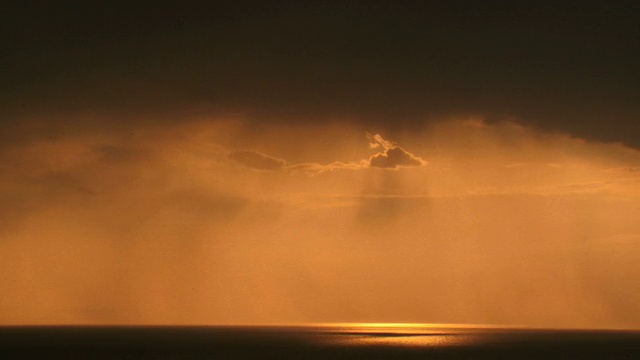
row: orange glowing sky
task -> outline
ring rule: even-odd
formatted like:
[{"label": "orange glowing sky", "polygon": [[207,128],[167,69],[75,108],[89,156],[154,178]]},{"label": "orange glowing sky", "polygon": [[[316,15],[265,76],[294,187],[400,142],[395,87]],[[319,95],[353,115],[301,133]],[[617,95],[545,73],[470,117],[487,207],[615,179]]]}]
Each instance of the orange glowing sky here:
[{"label": "orange glowing sky", "polygon": [[[141,128],[125,136],[90,133],[18,144],[6,150],[1,184],[4,214],[0,258],[3,268],[1,285],[0,322],[7,324],[52,323],[253,324],[327,322],[397,322],[478,323],[550,327],[638,327],[638,256],[640,237],[640,159],[638,151],[620,145],[588,142],[562,135],[544,134],[513,123],[486,124],[480,119],[448,120],[419,133],[397,133],[392,140],[340,122],[328,126],[272,128],[248,138],[251,127],[236,118],[194,122],[160,128]],[[402,149],[406,167],[375,167],[375,159],[391,149]]]},{"label": "orange glowing sky", "polygon": [[134,2],[97,4],[65,2],[19,3],[5,6],[0,16],[0,217],[0,324],[242,324],[377,323],[447,323],[547,327],[640,329],[640,114],[638,10],[637,2],[510,3],[486,1],[356,1],[315,4],[303,2],[237,2],[197,5],[160,1],[152,9]]}]

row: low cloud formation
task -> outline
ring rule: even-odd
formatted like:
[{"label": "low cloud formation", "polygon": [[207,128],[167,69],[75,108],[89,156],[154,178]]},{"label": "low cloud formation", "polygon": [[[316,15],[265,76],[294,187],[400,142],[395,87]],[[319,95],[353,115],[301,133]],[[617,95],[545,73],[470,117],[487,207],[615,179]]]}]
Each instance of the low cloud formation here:
[{"label": "low cloud formation", "polygon": [[382,149],[382,151],[373,155],[368,159],[352,162],[347,162],[335,161],[329,164],[309,163],[288,164],[285,160],[279,159],[251,150],[241,150],[233,151],[227,154],[228,158],[244,166],[254,169],[272,171],[281,170],[294,172],[319,173],[338,170],[359,170],[372,167],[390,169],[396,169],[402,167],[414,167],[426,165],[426,161],[410,153],[394,143],[385,139],[379,134],[366,134],[370,141],[369,147],[376,149]]},{"label": "low cloud formation", "polygon": [[235,161],[244,166],[254,169],[272,171],[283,169],[286,163],[284,160],[279,159],[265,155],[255,151],[245,150],[231,151],[227,156],[230,159]]},{"label": "low cloud formation", "polygon": [[386,150],[384,153],[377,154],[372,156],[369,161],[370,166],[374,167],[389,168],[395,168],[403,166],[420,166],[424,164],[424,161],[417,157],[407,152],[403,148],[398,147]]},{"label": "low cloud formation", "polygon": [[379,153],[372,155],[370,159],[350,162],[335,161],[329,164],[310,163],[290,164],[289,166],[285,160],[279,159],[251,150],[239,150],[233,151],[227,154],[228,158],[240,164],[253,169],[271,171],[282,170],[296,172],[304,172],[314,174],[322,173],[327,171],[344,170],[359,170],[373,167],[387,169],[397,169],[401,167],[425,166],[427,162],[419,157],[414,155],[392,142],[385,139],[379,134],[374,135],[367,133],[369,140],[369,146],[373,149],[383,149]]},{"label": "low cloud formation", "polygon": [[408,152],[402,148],[396,145],[392,142],[384,139],[378,134],[373,135],[367,134],[370,141],[370,147],[375,148],[381,148],[385,151],[375,154],[369,158],[369,165],[372,167],[386,168],[393,169],[400,167],[405,167],[422,166],[426,164],[424,160]]}]

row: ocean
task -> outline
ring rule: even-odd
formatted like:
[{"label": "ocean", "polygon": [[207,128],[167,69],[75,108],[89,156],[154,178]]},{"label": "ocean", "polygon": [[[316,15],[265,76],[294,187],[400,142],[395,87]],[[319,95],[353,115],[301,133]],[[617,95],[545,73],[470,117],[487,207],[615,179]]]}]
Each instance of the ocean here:
[{"label": "ocean", "polygon": [[339,325],[287,326],[43,326],[12,326],[0,327],[0,358],[5,359],[499,359],[640,359],[640,331],[566,330],[521,329],[475,326],[360,324]]}]

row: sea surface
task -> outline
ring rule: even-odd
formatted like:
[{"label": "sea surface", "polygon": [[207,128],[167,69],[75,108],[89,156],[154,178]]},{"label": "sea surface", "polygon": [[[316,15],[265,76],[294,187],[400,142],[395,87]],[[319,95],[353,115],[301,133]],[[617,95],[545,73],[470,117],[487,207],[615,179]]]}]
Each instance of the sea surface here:
[{"label": "sea surface", "polygon": [[289,326],[199,326],[195,327],[145,326],[48,326],[44,327],[24,326],[0,327],[0,358],[5,359],[640,359],[640,331],[564,330],[521,329],[475,326],[376,324],[342,324],[337,325]]}]

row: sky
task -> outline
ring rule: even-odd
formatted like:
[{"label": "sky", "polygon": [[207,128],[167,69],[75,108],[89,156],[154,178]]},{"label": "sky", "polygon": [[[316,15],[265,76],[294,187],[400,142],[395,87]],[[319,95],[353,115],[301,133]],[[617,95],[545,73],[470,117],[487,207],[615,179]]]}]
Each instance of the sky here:
[{"label": "sky", "polygon": [[0,14],[0,127],[0,324],[294,324],[344,322],[464,323],[557,328],[640,328],[640,264],[640,125],[640,5],[625,1],[516,4],[456,1],[246,2],[216,2],[203,7],[165,2],[153,4],[31,1],[13,4]]}]

